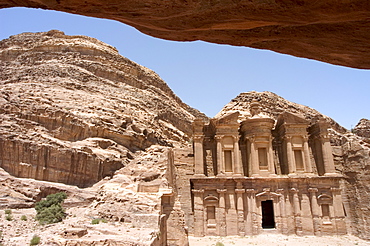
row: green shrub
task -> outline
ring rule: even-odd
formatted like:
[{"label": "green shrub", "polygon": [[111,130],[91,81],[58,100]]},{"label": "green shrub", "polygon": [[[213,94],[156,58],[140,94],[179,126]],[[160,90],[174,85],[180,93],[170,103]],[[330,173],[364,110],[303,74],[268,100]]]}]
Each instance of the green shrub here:
[{"label": "green shrub", "polygon": [[7,214],[9,215],[6,215],[5,219],[9,221],[12,221],[13,220],[13,216],[11,214]]},{"label": "green shrub", "polygon": [[10,209],[6,209],[5,212],[5,214],[9,215],[13,213],[12,212]]},{"label": "green shrub", "polygon": [[38,245],[40,243],[40,239],[42,239],[38,236],[36,235],[35,234],[31,240],[30,245]]},{"label": "green shrub", "polygon": [[221,242],[217,242],[215,246],[223,246],[225,245]]},{"label": "green shrub", "polygon": [[47,224],[56,223],[62,221],[66,216],[65,210],[61,205],[64,200],[67,196],[65,192],[59,192],[61,193],[57,193],[49,195],[44,199],[36,203],[35,208],[37,212],[36,219],[37,220],[38,220],[40,224]]},{"label": "green shrub", "polygon": [[104,219],[100,218],[96,218],[98,219],[93,219],[91,223],[94,224],[99,224],[100,222],[105,223],[109,222],[107,220],[103,218]]},{"label": "green shrub", "polygon": [[22,215],[21,218],[22,221],[27,221],[27,216],[26,215]]},{"label": "green shrub", "polygon": [[100,220],[101,219],[93,219],[91,223],[94,224],[99,224]]}]

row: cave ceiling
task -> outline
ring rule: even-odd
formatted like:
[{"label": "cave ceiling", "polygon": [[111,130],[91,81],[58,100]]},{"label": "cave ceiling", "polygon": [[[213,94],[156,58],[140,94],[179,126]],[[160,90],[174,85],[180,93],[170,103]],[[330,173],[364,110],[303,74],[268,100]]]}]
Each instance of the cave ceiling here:
[{"label": "cave ceiling", "polygon": [[61,0],[0,0],[0,8],[19,7],[37,8],[60,11],[87,16],[116,20],[134,27],[144,33],[159,38],[178,41],[191,41],[200,40],[220,44],[225,44],[270,50],[281,53],[320,61],[332,64],[355,68],[370,69],[370,1],[366,0],[140,0],[87,0],[83,1]]}]

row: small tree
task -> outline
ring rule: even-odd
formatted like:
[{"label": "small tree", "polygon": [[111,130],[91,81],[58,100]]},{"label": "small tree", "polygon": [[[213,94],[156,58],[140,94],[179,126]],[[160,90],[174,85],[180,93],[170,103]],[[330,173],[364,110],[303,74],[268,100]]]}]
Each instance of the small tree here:
[{"label": "small tree", "polygon": [[8,221],[12,221],[13,220],[13,216],[11,214],[7,214],[9,215],[6,215],[5,219]]},{"label": "small tree", "polygon": [[42,238],[38,237],[40,236],[34,235],[30,242],[30,245],[38,245],[40,243],[40,239]]},{"label": "small tree", "polygon": [[98,219],[93,219],[91,223],[94,224],[99,224],[100,220]]},{"label": "small tree", "polygon": [[58,193],[57,193],[49,195],[44,199],[36,203],[35,208],[37,212],[36,219],[37,220],[38,220],[40,224],[47,224],[56,223],[62,221],[66,216],[65,209],[61,206],[62,203],[67,197],[66,193],[62,192]]}]

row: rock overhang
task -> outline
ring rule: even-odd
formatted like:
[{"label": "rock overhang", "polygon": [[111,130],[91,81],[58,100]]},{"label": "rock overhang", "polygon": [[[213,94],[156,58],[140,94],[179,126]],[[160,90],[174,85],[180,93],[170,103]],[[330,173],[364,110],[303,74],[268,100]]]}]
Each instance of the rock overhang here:
[{"label": "rock overhang", "polygon": [[151,0],[140,1],[90,0],[82,2],[62,1],[20,1],[0,0],[0,8],[19,7],[41,8],[61,11],[88,16],[116,20],[134,27],[145,34],[164,39],[179,41],[190,41],[201,40],[214,43],[265,49],[294,56],[312,59],[333,64],[355,68],[370,69],[370,46],[368,42],[370,35],[370,23],[368,19],[370,11],[370,4],[367,0],[347,1],[336,1],[332,0],[316,1],[303,0],[233,1],[207,1],[203,0],[158,2]]}]

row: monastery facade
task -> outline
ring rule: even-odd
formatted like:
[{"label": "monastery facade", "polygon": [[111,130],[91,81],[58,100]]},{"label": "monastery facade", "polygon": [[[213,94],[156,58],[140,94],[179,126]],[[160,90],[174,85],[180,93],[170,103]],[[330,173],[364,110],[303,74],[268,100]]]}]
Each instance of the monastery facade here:
[{"label": "monastery facade", "polygon": [[255,235],[265,232],[275,232],[285,234],[310,235],[331,235],[346,234],[345,213],[342,203],[340,183],[342,178],[335,170],[330,141],[327,130],[328,124],[322,120],[311,123],[300,117],[286,112],[279,115],[276,121],[261,113],[259,101],[253,100],[250,106],[251,116],[240,123],[238,111],[213,120],[206,124],[201,118],[194,121],[193,128],[194,174],[190,177],[191,203],[191,210],[187,216],[191,218],[193,226],[191,230],[195,236],[204,236]]}]

